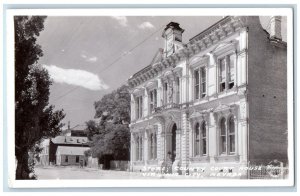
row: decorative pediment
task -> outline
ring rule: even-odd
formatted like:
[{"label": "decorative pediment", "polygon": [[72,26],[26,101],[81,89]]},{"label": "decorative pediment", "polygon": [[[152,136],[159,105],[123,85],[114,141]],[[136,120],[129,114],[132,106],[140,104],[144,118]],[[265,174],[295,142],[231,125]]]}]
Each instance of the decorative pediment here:
[{"label": "decorative pediment", "polygon": [[219,103],[219,105],[212,110],[215,118],[217,120],[219,116],[227,116],[233,113],[234,113],[236,117],[238,106],[236,104],[228,105]]},{"label": "decorative pediment", "polygon": [[232,40],[227,42],[222,42],[216,45],[216,46],[211,52],[217,56],[218,56],[227,52],[228,51],[236,51],[238,46],[238,41],[236,40]]},{"label": "decorative pediment", "polygon": [[190,61],[190,67],[193,68],[203,65],[208,65],[209,60],[209,56],[207,55],[199,56],[195,55],[197,56],[192,57]]},{"label": "decorative pediment", "polygon": [[148,90],[152,89],[157,88],[158,84],[158,81],[156,80],[151,80],[153,81],[148,81],[150,82],[146,83],[145,88]]},{"label": "decorative pediment", "polygon": [[205,110],[199,111],[194,110],[190,115],[189,118],[192,124],[193,127],[195,123],[198,122],[206,121],[209,125],[210,121],[209,123],[209,115],[210,111],[209,110]]},{"label": "decorative pediment", "polygon": [[135,95],[133,96],[140,96],[144,95],[145,91],[145,89],[143,88],[136,88],[131,92]]}]

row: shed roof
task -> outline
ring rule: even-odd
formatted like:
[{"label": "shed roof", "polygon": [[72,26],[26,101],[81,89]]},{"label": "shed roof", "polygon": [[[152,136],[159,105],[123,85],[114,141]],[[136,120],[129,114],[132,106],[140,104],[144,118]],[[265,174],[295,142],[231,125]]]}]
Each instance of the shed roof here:
[{"label": "shed roof", "polygon": [[52,139],[53,144],[54,143],[57,144],[86,144],[88,142],[88,138],[87,137],[83,137],[67,136],[58,136]]},{"label": "shed roof", "polygon": [[57,156],[57,154],[64,155],[84,155],[84,152],[90,149],[89,147],[76,147],[62,146],[58,146],[56,153]]}]

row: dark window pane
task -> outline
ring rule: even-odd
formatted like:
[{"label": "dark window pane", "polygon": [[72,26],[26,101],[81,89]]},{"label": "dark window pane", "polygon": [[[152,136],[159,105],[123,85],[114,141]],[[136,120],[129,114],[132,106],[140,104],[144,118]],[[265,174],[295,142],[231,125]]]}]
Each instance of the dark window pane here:
[{"label": "dark window pane", "polygon": [[235,125],[233,117],[231,117],[229,121],[229,131],[230,133],[234,133],[235,131]]},{"label": "dark window pane", "polygon": [[234,135],[230,135],[229,138],[230,142],[229,140],[229,148],[230,152],[235,152],[235,136]]},{"label": "dark window pane", "polygon": [[220,146],[221,144],[220,148],[221,146],[220,152],[222,153],[226,153],[226,136],[222,136],[221,139],[221,143]]},{"label": "dark window pane", "polygon": [[203,139],[202,142],[202,154],[205,155],[206,155],[206,139]]},{"label": "dark window pane", "polygon": [[226,135],[226,131],[225,122],[226,121],[224,117],[221,121],[220,125],[221,131],[221,135]]}]

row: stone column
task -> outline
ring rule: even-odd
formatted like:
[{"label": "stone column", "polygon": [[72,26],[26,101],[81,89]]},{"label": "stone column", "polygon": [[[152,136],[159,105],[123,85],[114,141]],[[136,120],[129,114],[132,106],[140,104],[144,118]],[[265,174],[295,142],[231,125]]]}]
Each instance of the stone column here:
[{"label": "stone column", "polygon": [[240,102],[240,117],[241,117],[238,124],[239,124],[239,126],[240,130],[236,130],[240,132],[238,135],[239,140],[238,145],[240,155],[242,164],[243,163],[247,163],[249,161],[248,158],[248,130],[247,111],[247,105],[245,100],[244,100]]},{"label": "stone column", "polygon": [[143,142],[144,149],[144,153],[143,151],[144,155],[143,157],[145,158],[143,160],[146,167],[147,164],[148,156],[149,155],[148,153],[149,147],[148,149],[149,145],[149,138],[147,132],[145,131],[143,135],[144,135],[144,144]]},{"label": "stone column", "polygon": [[181,156],[181,130],[180,128],[176,130],[176,160],[180,160]]},{"label": "stone column", "polygon": [[[181,134],[181,141],[182,145],[181,154],[181,166],[183,167],[187,167],[189,163],[189,159],[190,153],[189,151],[190,147],[190,141],[189,137],[190,133],[190,123],[188,119],[188,114],[185,112],[183,112],[181,117],[182,119],[182,124],[181,122],[182,127]],[[183,170],[183,174],[185,173]]]},{"label": "stone column", "polygon": [[208,154],[210,158],[210,162],[212,163],[216,162],[215,161],[214,157],[217,156],[218,149],[218,145],[217,128],[216,118],[213,113],[214,112],[210,112],[209,116],[209,120],[210,122],[208,128]]}]

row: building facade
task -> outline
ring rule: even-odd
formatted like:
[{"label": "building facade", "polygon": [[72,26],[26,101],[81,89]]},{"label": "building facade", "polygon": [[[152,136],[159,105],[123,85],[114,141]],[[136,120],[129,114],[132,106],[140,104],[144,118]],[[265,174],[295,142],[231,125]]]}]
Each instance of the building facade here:
[{"label": "building facade", "polygon": [[56,165],[62,166],[66,166],[73,165],[82,166],[82,167],[87,165],[87,159],[85,156],[84,152],[90,149],[89,147],[82,147],[64,146],[58,146],[56,153]]},{"label": "building facade", "polygon": [[[281,40],[281,16],[272,16],[270,22],[270,31],[263,30],[258,16],[240,17],[227,16],[189,40],[187,44],[182,43],[182,35],[184,31],[178,23],[172,22],[167,25],[162,34],[165,41],[163,49],[159,49],[151,63],[143,69],[131,76],[128,83],[131,88],[131,149],[130,166],[132,171],[147,171],[157,167],[161,169],[169,164],[173,173],[192,173],[199,168],[207,168],[202,170],[203,176],[208,175],[213,167],[219,172],[224,172],[223,167],[230,167],[229,173],[240,172],[240,168],[256,164],[265,164],[272,160],[277,159],[287,164],[287,66],[286,43]],[[248,175],[245,170],[242,175]]]}]

